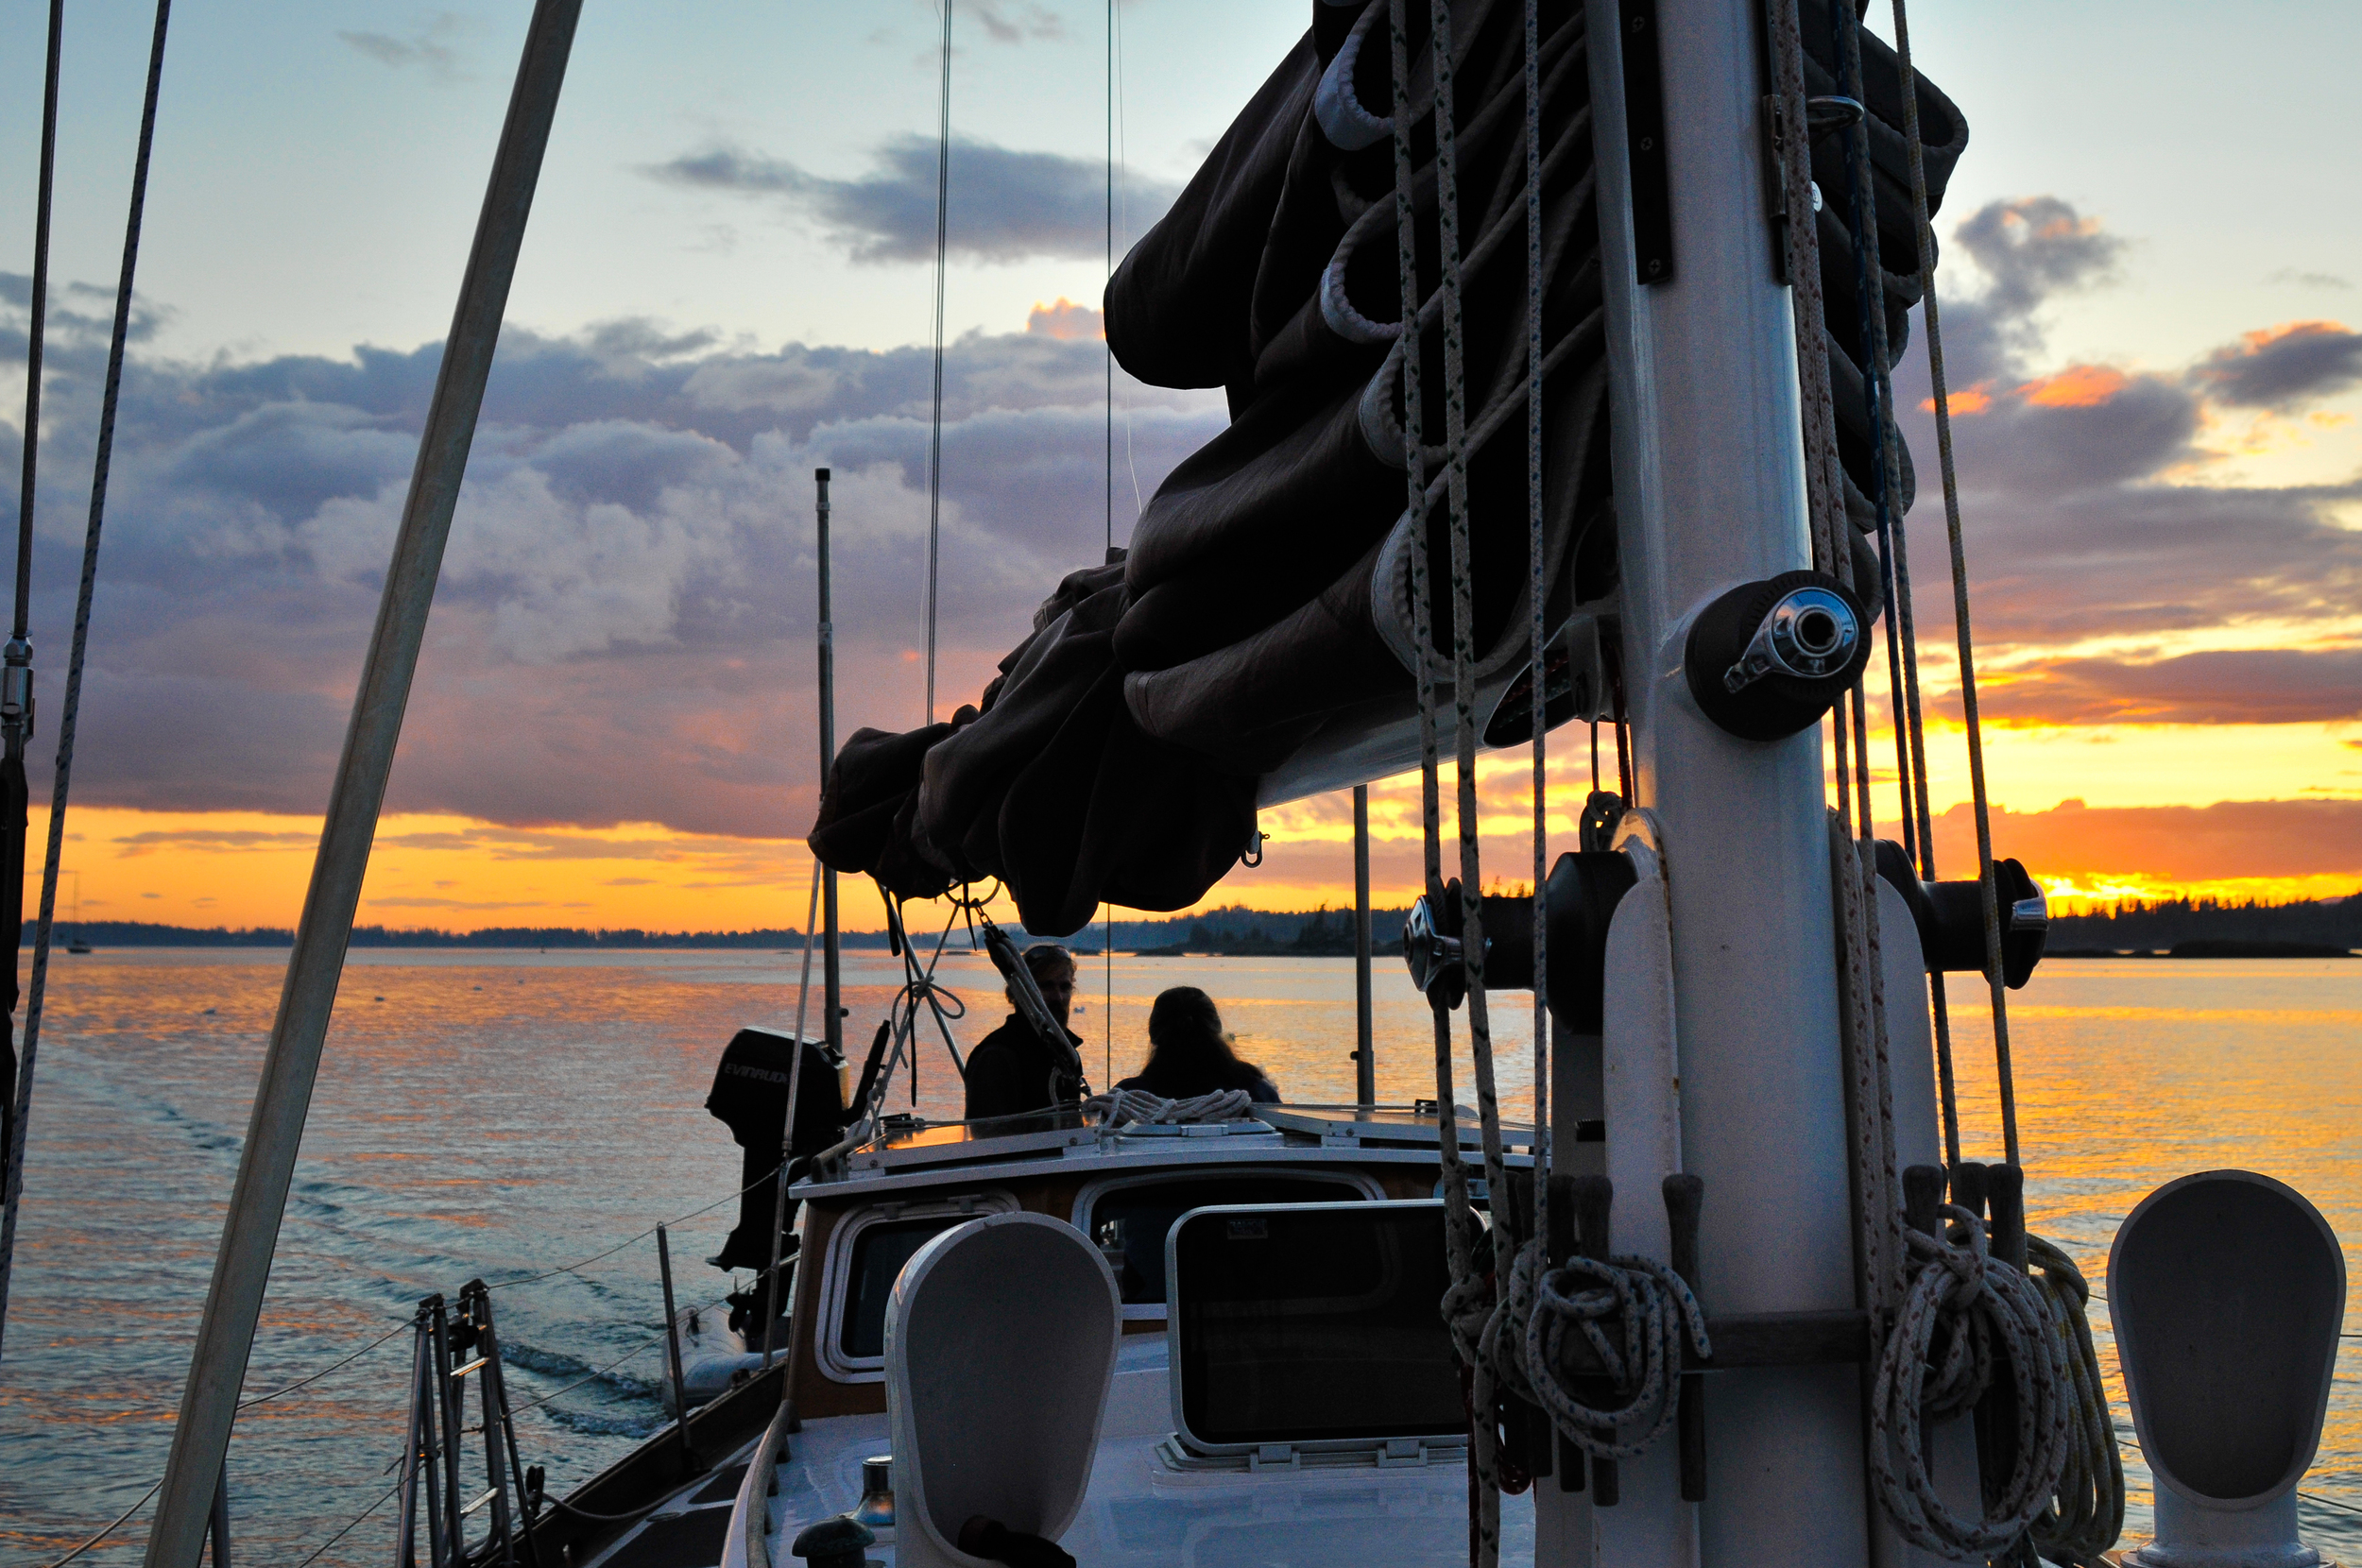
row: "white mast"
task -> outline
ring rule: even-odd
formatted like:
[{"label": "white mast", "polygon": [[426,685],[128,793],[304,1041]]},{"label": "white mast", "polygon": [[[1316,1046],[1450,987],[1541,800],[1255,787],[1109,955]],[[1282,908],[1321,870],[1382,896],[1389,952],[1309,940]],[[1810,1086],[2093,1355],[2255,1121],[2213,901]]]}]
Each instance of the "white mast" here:
[{"label": "white mast", "polygon": [[[1687,695],[1680,665],[1686,615],[1732,587],[1811,565],[1793,323],[1774,260],[1759,0],[1703,0],[1661,9],[1651,0],[1587,0],[1587,30],[1606,298],[1627,677],[1640,804],[1661,824],[1669,886],[1683,1163],[1705,1182],[1700,1296],[1712,1314],[1843,1309],[1856,1305],[1827,827],[1819,729],[1769,744],[1735,740],[1705,719]],[[1694,1562],[1850,1565],[1869,1560],[1857,1369],[1835,1366],[1722,1372],[1712,1380],[1707,1410],[1708,1495],[1697,1509]],[[1635,21],[1658,42],[1671,258],[1648,284],[1633,215],[1634,157],[1646,181],[1651,150],[1629,147],[1624,55]],[[1638,1224],[1657,1194],[1618,1189],[1617,1211]],[[1617,1562],[1619,1524],[1602,1511],[1601,1561]],[[1571,1505],[1545,1484],[1546,1508]]]}]

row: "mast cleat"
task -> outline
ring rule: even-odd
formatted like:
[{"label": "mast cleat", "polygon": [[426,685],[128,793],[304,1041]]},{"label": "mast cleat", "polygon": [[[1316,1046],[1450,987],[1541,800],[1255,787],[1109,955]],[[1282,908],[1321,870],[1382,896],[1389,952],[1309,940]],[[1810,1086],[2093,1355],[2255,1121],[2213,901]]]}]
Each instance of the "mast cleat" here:
[{"label": "mast cleat", "polygon": [[1869,658],[1868,616],[1855,594],[1832,576],[1810,571],[1795,571],[1733,588],[1707,604],[1692,620],[1685,643],[1684,665],[1687,687],[1702,712],[1725,732],[1745,740],[1772,742],[1810,728],[1859,676]]}]

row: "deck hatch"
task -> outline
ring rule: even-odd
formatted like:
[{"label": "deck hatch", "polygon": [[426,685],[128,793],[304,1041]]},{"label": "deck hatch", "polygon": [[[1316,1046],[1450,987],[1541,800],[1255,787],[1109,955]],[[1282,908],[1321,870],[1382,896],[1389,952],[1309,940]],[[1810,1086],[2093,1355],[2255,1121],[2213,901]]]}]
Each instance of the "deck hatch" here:
[{"label": "deck hatch", "polygon": [[1277,1443],[1306,1448],[1381,1447],[1390,1440],[1438,1439],[1465,1430],[1457,1367],[1438,1306],[1449,1283],[1445,1253],[1443,1206],[1433,1201],[1213,1206],[1186,1213],[1167,1236],[1168,1330],[1174,1419],[1182,1440],[1200,1453],[1240,1453]]}]

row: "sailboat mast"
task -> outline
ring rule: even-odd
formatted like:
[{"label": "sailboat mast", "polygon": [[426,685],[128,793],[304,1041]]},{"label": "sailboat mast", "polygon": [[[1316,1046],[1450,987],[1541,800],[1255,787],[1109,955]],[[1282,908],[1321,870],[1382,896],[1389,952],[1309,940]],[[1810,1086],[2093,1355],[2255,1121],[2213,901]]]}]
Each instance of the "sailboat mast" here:
[{"label": "sailboat mast", "polygon": [[580,0],[537,0],[416,462],[262,1073],[146,1550],[145,1568],[197,1568],[231,1429],[324,1040],[422,639],[580,9]]},{"label": "sailboat mast", "polygon": [[[1811,566],[1794,333],[1765,193],[1778,190],[1767,131],[1762,0],[1710,0],[1660,10],[1654,0],[1585,0],[1611,375],[1613,456],[1637,804],[1654,818],[1669,882],[1681,1168],[1704,1179],[1701,1296],[1714,1314],[1847,1309],[1856,1304],[1829,854],[1819,728],[1771,743],[1738,741],[1714,725],[1687,696],[1680,657],[1688,612],[1737,585]],[[1870,1551],[1856,1368],[1728,1372],[1714,1385],[1704,1503],[1681,1503],[1672,1444],[1624,1466],[1624,1506],[1597,1515],[1601,1561],[1866,1563]],[[1618,1250],[1669,1256],[1655,1173],[1631,1168],[1610,1131]],[[1546,1509],[1566,1507],[1552,1488],[1535,1489]]]},{"label": "sailboat mast", "polygon": [[[818,614],[817,655],[818,721],[821,777],[824,790],[835,754],[832,613],[831,608],[830,468],[816,468],[816,538]],[[841,1059],[843,1047],[837,872],[824,865],[822,890],[824,930],[824,1036],[833,1055]]]}]

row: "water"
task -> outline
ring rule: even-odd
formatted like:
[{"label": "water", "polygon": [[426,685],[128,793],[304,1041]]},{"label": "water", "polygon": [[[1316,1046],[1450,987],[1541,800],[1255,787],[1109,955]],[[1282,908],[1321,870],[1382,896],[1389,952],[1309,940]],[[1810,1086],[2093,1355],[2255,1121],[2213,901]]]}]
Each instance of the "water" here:
[{"label": "water", "polygon": [[[795,957],[742,953],[612,955],[367,951],[352,956],[321,1073],[248,1384],[249,1396],[306,1374],[400,1324],[420,1294],[552,1270],[730,1195],[739,1152],[702,1107],[717,1051],[738,1026],[794,1023]],[[134,1502],[160,1474],[284,954],[123,950],[59,961],[43,1049],[15,1292],[0,1375],[0,1562],[47,1563]],[[2356,1120],[2362,964],[2065,961],[2045,968],[2011,1010],[2033,1222],[2100,1276],[2113,1228],[2137,1199],[2172,1174],[2230,1164],[2268,1171],[2311,1195],[2350,1246],[2362,1229]],[[519,1416],[520,1445],[560,1491],[610,1463],[662,1423],[659,1354],[645,1350],[581,1388],[561,1390],[648,1340],[662,1320],[653,1241],[640,1240],[585,1269],[496,1294],[515,1404],[556,1396]],[[241,1420],[230,1460],[235,1542],[246,1560],[298,1564],[386,1491],[405,1400],[406,1336]],[[1108,1010],[1103,960],[1087,960],[1076,1018],[1095,1078],[1104,1077],[1110,1017],[1117,1076],[1138,1067],[1147,1004],[1162,986],[1196,982],[1217,997],[1241,1046],[1296,1100],[1351,1098],[1352,965],[1338,960],[1119,959]],[[1431,1045],[1424,1008],[1389,964],[1378,977],[1378,1082],[1383,1099],[1432,1095]],[[2310,1492],[2362,1508],[2362,1390],[2341,1371]],[[1997,1157],[1997,1125],[1980,1017],[1959,1019],[1969,1152]],[[724,1277],[701,1265],[733,1222],[727,1201],[676,1228],[674,1256],[685,1300],[717,1298]],[[885,954],[847,954],[848,1038],[858,1052],[899,977]],[[1502,1094],[1514,1113],[1530,1099],[1530,1011],[1516,996],[1496,1007]],[[983,961],[953,954],[943,974],[974,1009],[957,1031],[969,1043],[1006,1015]],[[320,1555],[328,1564],[383,1562],[393,1525],[386,1508]],[[2362,1517],[2307,1502],[2307,1530],[2323,1546],[2362,1557]],[[919,1110],[951,1112],[958,1086],[938,1048],[919,1074]],[[145,1510],[85,1561],[131,1564],[145,1541]],[[2136,1472],[2136,1534],[2146,1516],[2147,1476]]]}]

